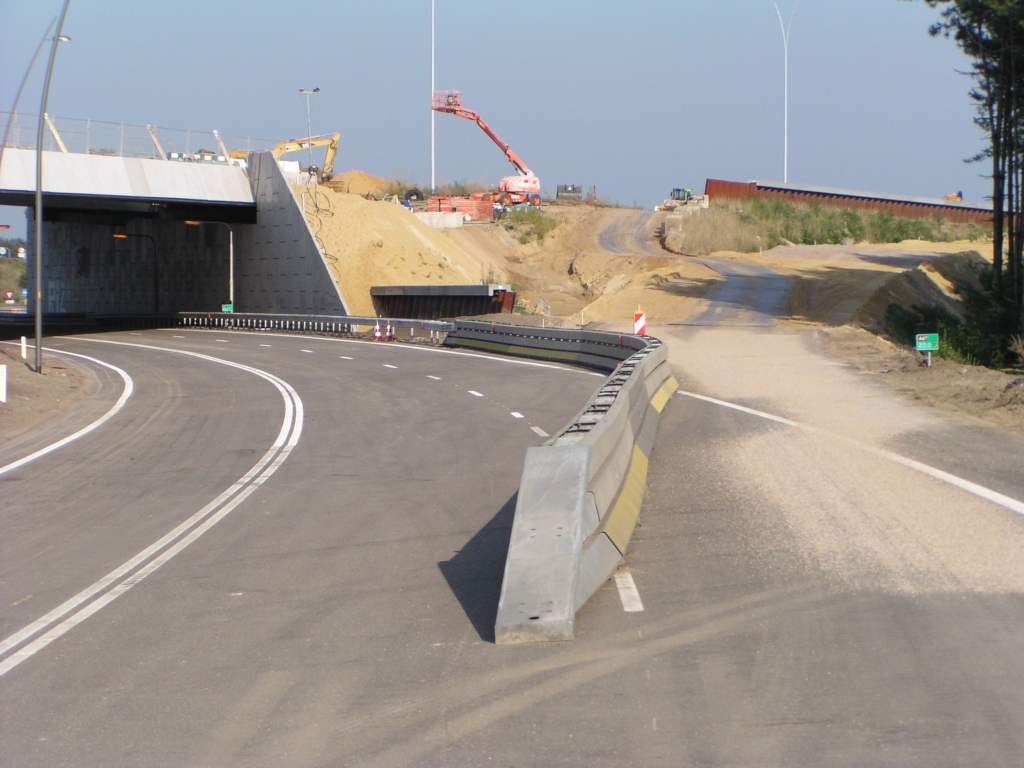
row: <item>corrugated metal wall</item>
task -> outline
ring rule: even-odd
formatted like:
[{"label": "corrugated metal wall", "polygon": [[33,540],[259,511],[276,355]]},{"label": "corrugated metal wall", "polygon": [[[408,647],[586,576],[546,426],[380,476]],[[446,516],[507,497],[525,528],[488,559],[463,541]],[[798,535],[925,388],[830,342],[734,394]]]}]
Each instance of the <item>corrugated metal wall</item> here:
[{"label": "corrugated metal wall", "polygon": [[929,218],[940,217],[950,222],[961,223],[973,223],[987,227],[992,226],[992,212],[952,204],[946,205],[882,199],[850,194],[835,194],[812,190],[786,189],[759,186],[756,182],[740,183],[707,178],[705,192],[712,201],[719,199],[747,199],[753,197],[764,199],[779,199],[794,203],[815,204],[830,207],[864,209],[876,211],[885,211],[895,216],[910,218]]}]

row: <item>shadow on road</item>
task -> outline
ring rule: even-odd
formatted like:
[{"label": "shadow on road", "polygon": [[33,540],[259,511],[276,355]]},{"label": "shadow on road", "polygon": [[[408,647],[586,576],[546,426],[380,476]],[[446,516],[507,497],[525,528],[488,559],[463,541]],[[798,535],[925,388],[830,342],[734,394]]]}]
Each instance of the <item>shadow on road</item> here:
[{"label": "shadow on road", "polygon": [[489,522],[472,537],[453,558],[438,563],[438,567],[481,639],[487,642],[494,642],[494,627],[517,496],[516,492],[502,507]]}]

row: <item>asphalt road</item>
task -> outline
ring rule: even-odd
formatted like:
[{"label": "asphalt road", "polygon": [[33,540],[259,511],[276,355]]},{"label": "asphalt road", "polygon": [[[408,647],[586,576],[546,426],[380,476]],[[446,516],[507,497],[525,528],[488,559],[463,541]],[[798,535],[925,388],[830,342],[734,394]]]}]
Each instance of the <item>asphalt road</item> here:
[{"label": "asphalt road", "polygon": [[[290,383],[301,402],[304,421],[295,449],[253,494],[173,558],[0,677],[0,764],[16,766],[225,765],[605,766],[754,765],[1018,765],[1024,747],[1024,519],[1011,511],[888,459],[877,450],[898,453],[1024,500],[1024,440],[918,409],[819,352],[807,334],[735,328],[663,328],[682,389],[790,420],[798,427],[681,394],[665,407],[638,529],[626,561],[644,610],[626,613],[613,580],[579,612],[574,642],[495,647],[490,636],[522,453],[566,422],[601,381],[587,373],[385,345],[215,332],[112,334],[106,339],[181,349],[250,365]],[[156,541],[242,477],[276,443],[289,400],[271,383],[243,370],[161,351],[64,339],[52,343],[109,361],[131,373],[137,392],[110,423],[63,449],[0,479],[0,597],[3,638],[20,630]]]}]

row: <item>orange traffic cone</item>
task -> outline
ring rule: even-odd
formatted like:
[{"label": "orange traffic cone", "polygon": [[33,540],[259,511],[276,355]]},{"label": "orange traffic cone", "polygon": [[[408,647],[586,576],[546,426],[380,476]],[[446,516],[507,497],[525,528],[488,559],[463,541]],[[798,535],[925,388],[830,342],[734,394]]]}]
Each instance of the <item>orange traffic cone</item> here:
[{"label": "orange traffic cone", "polygon": [[394,340],[394,336],[392,327],[389,320],[387,321],[386,330],[385,341],[389,342]]},{"label": "orange traffic cone", "polygon": [[381,341],[381,331],[379,323],[379,320],[375,322],[374,337],[374,341]]}]

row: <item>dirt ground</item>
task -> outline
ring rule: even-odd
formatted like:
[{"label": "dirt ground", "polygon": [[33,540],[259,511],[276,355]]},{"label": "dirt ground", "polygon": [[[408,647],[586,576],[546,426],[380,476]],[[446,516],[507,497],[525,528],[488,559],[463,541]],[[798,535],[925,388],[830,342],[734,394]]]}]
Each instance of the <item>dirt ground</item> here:
[{"label": "dirt ground", "polygon": [[[76,401],[92,392],[95,382],[94,374],[63,359],[44,357],[42,374],[37,374],[26,365],[17,346],[0,344],[0,365],[7,365],[7,403],[0,403],[0,447],[14,438],[42,422],[59,418]],[[30,347],[28,363],[33,363],[33,352]]]}]

